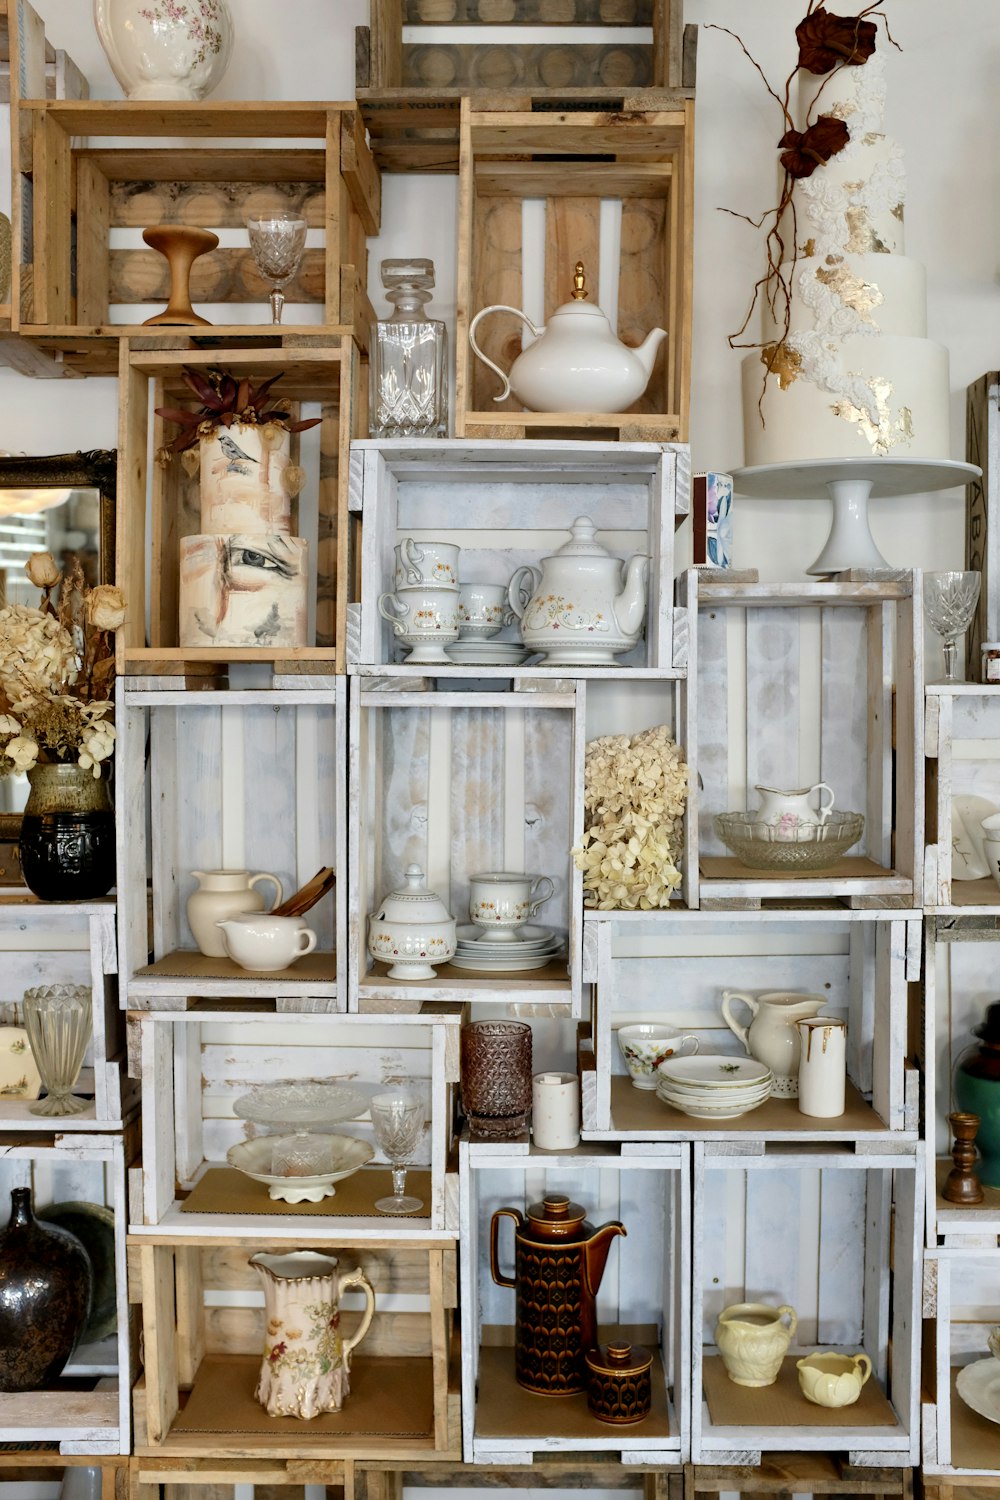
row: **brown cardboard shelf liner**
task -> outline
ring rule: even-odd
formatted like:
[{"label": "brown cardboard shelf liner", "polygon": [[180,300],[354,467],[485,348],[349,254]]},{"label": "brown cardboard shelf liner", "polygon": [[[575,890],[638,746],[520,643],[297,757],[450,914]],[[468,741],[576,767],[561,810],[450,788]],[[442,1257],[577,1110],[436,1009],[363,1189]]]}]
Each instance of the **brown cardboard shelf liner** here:
[{"label": "brown cardboard shelf liner", "polygon": [[364,1169],[336,1184],[336,1194],[317,1203],[304,1202],[296,1204],[271,1199],[267,1185],[257,1183],[232,1167],[215,1167],[208,1169],[181,1205],[181,1211],[191,1213],[245,1215],[258,1217],[263,1214],[320,1217],[380,1217],[388,1225],[420,1222],[430,1217],[432,1183],[430,1171],[413,1170],[406,1173],[406,1192],[422,1199],[425,1207],[422,1212],[405,1215],[381,1214],[374,1206],[375,1200],[392,1194],[392,1175],[388,1168]]},{"label": "brown cardboard shelf liner", "polygon": [[243,968],[227,957],[208,957],[196,951],[176,950],[155,962],[136,970],[136,978],[158,977],[200,980],[257,980],[281,982],[298,981],[328,984],[336,982],[336,956],[332,953],[314,951],[297,960],[292,966],[280,971],[254,971]]},{"label": "brown cardboard shelf liner", "polygon": [[885,1123],[848,1079],[844,1114],[833,1118],[807,1117],[799,1111],[797,1099],[771,1096],[759,1107],[733,1119],[705,1120],[685,1115],[659,1099],[654,1091],[635,1089],[626,1075],[616,1075],[611,1078],[611,1113],[613,1128],[617,1131],[681,1130],[703,1132],[707,1134],[745,1130],[748,1136],[756,1138],[769,1131],[797,1131],[826,1134],[832,1137],[853,1136],[865,1131],[886,1131]]},{"label": "brown cardboard shelf liner", "polygon": [[[600,1421],[589,1411],[586,1393],[558,1397],[535,1394],[518,1385],[514,1372],[514,1351],[512,1347],[482,1346],[480,1352],[475,1434],[480,1437],[522,1437],[532,1439],[556,1437],[566,1441],[605,1438],[618,1433],[623,1439],[631,1435],[645,1440],[670,1436],[667,1399],[662,1365],[658,1357],[654,1357],[652,1369],[652,1398],[650,1414],[640,1422],[620,1425]],[[602,1338],[608,1334],[608,1329],[602,1329]]]},{"label": "brown cardboard shelf liner", "polygon": [[172,1433],[247,1434],[284,1438],[299,1432],[305,1437],[364,1437],[377,1436],[424,1439],[433,1435],[433,1380],[431,1359],[383,1357],[365,1358],[363,1343],[354,1354],[350,1379],[351,1389],[340,1412],[323,1414],[309,1421],[291,1417],[271,1417],[254,1396],[261,1360],[260,1356],[243,1354],[206,1356],[202,1361],[187,1402],[173,1422]]},{"label": "brown cardboard shelf liner", "polygon": [[713,1425],[726,1426],[833,1428],[898,1427],[898,1417],[873,1375],[863,1388],[858,1401],[846,1407],[829,1408],[808,1401],[800,1389],[796,1365],[798,1356],[785,1357],[775,1384],[760,1388],[743,1387],[731,1381],[720,1356],[705,1356],[702,1366],[704,1392]]},{"label": "brown cardboard shelf liner", "polygon": [[970,1409],[959,1396],[955,1388],[958,1372],[956,1368],[952,1372],[951,1439],[952,1449],[951,1464],[953,1468],[995,1470],[1000,1468],[1000,1426]]}]

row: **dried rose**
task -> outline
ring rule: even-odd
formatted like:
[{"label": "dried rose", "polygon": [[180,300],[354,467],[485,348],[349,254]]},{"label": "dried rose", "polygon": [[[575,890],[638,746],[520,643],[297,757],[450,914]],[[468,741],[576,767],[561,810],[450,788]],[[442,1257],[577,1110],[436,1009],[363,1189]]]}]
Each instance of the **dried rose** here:
[{"label": "dried rose", "polygon": [[826,74],[839,65],[863,66],[876,50],[877,28],[875,23],[855,17],[846,17],[832,14],[821,7],[803,19],[796,28],[796,35],[799,45],[799,67],[817,75]]},{"label": "dried rose", "polygon": [[25,571],[31,583],[41,589],[51,589],[58,581],[61,575],[60,570],[50,552],[37,552],[31,554],[25,566]]},{"label": "dried rose", "polygon": [[783,150],[779,159],[782,167],[792,178],[799,179],[811,176],[818,166],[823,165],[833,156],[845,148],[850,138],[847,124],[835,116],[822,116],[803,132],[788,130],[778,143]]},{"label": "dried rose", "polygon": [[115,631],[123,624],[126,616],[126,601],[122,590],[112,585],[98,585],[88,593],[86,605],[88,622],[98,629],[105,631]]}]

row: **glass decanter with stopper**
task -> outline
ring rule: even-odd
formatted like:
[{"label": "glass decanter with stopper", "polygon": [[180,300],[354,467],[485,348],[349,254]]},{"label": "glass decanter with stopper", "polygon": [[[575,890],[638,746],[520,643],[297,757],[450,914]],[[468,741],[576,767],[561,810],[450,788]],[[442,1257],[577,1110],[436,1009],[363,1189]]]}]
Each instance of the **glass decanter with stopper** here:
[{"label": "glass decanter with stopper", "polygon": [[434,286],[434,264],[427,258],[382,260],[380,271],[386,295],[395,308],[389,318],[377,321],[371,359],[370,430],[371,437],[446,437],[448,429],[447,354],[447,331],[444,323],[427,317],[424,310]]}]

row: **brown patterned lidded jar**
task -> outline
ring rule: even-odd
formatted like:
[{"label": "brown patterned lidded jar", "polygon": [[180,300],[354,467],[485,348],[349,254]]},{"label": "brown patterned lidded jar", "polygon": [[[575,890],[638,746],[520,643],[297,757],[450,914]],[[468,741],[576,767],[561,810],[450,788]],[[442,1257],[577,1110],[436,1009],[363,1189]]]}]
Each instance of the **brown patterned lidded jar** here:
[{"label": "brown patterned lidded jar", "polygon": [[651,1404],[651,1380],[652,1352],[641,1346],[634,1346],[625,1341],[618,1341],[587,1351],[586,1356],[588,1375],[588,1406],[593,1415],[603,1422],[620,1425],[639,1422],[649,1415]]},{"label": "brown patterned lidded jar", "polygon": [[530,1120],[532,1101],[532,1030],[528,1023],[496,1020],[471,1022],[462,1027],[460,1072],[462,1105],[473,1139],[512,1139],[527,1131]]}]

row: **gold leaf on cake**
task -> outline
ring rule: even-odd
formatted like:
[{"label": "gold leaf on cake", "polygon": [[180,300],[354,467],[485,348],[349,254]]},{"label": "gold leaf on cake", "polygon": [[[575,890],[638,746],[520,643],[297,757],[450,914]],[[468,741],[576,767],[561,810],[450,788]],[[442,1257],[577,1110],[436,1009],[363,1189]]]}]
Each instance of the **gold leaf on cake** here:
[{"label": "gold leaf on cake", "polygon": [[902,201],[892,207],[891,212],[894,217],[899,221],[902,221],[904,217],[904,205]]},{"label": "gold leaf on cake", "polygon": [[847,208],[845,215],[848,233],[847,250],[852,253],[890,253],[890,247],[883,241],[874,228],[863,205],[858,204]]},{"label": "gold leaf on cake", "polygon": [[863,322],[876,326],[872,311],[884,302],[884,296],[877,285],[853,274],[844,262],[830,264],[835,258],[829,257],[827,266],[819,266],[816,271],[817,279],[839,295],[846,306],[856,312]]},{"label": "gold leaf on cake", "polygon": [[894,389],[892,382],[876,376],[865,381],[874,395],[878,421],[873,420],[868,410],[859,408],[847,398],[836,403],[831,407],[835,415],[855,425],[868,442],[873,454],[886,457],[898,444],[910,440],[913,435],[912,413],[908,407],[901,407],[898,419],[893,421],[890,404]]},{"label": "gold leaf on cake", "polygon": [[877,145],[885,139],[884,133],[872,131],[865,134],[862,139],[865,146],[871,147]]},{"label": "gold leaf on cake", "polygon": [[811,257],[815,255],[815,240],[811,238],[806,241],[802,247],[801,254],[806,257]]},{"label": "gold leaf on cake", "polygon": [[801,356],[782,342],[764,346],[759,357],[769,373],[778,377],[780,390],[785,390],[798,378],[802,363]]}]

